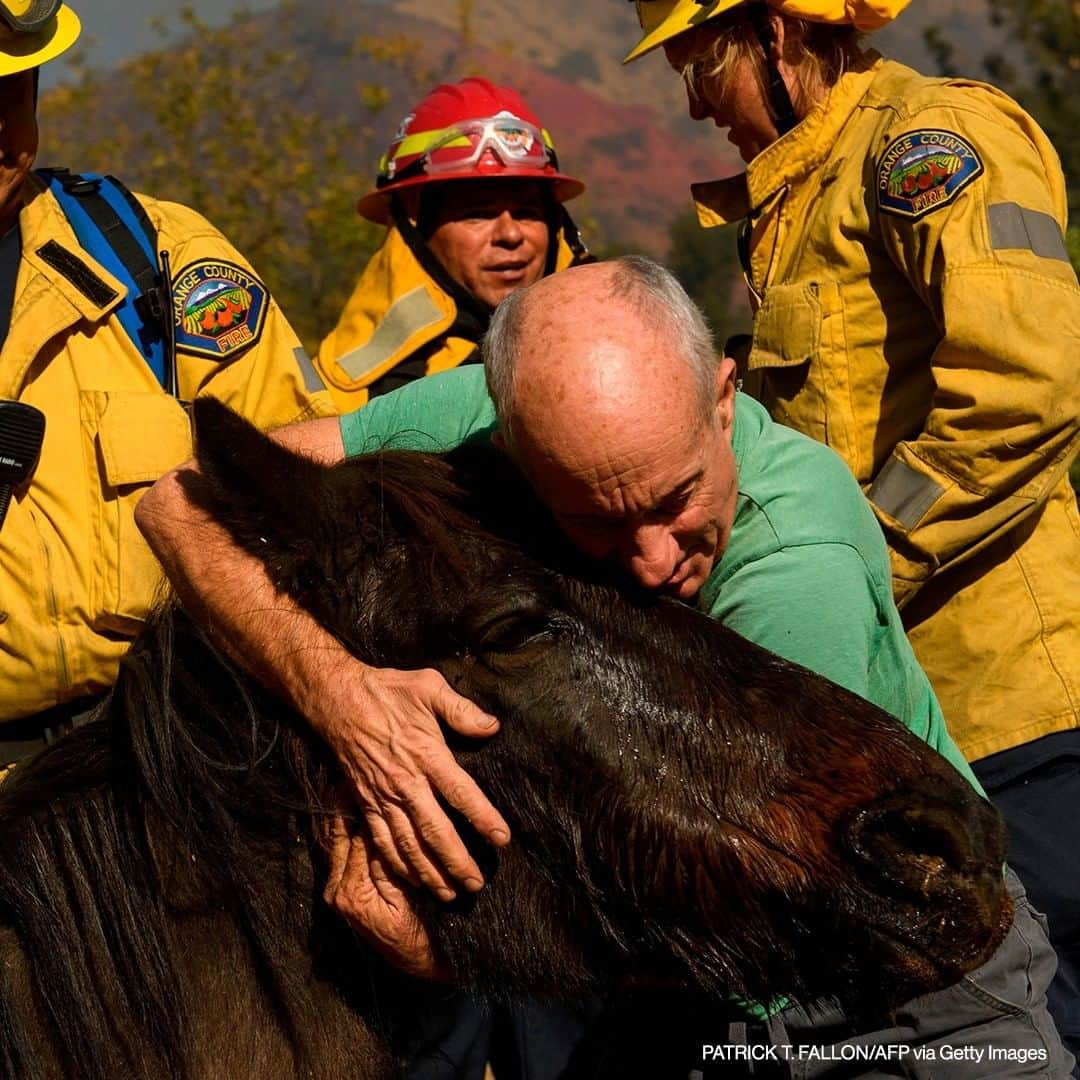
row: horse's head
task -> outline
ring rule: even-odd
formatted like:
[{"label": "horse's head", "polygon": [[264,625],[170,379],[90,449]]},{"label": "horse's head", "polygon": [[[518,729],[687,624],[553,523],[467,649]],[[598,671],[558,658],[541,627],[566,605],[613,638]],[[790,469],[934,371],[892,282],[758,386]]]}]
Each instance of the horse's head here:
[{"label": "horse's head", "polygon": [[193,491],[245,549],[262,557],[277,586],[297,599],[365,662],[398,667],[436,666],[461,691],[504,721],[499,735],[481,744],[451,744],[511,824],[516,840],[500,854],[484,851],[490,882],[479,896],[452,907],[421,901],[434,938],[460,977],[502,987],[565,989],[611,972],[676,980],[760,997],[775,992],[900,1000],[949,983],[984,960],[1008,927],[1010,912],[1002,884],[1003,832],[997,815],[943,759],[873,705],[760,649],[684,605],[613,587],[576,563],[512,473],[493,454],[434,456],[388,451],[326,469],[288,453],[210,400],[196,402],[201,479]]}]

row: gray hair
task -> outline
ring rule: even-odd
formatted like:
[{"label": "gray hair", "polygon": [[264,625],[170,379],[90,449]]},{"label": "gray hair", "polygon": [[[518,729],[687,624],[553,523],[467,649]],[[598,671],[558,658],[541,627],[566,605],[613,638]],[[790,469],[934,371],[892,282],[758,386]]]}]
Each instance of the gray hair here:
[{"label": "gray hair", "polygon": [[[604,262],[612,269],[610,297],[627,299],[650,325],[663,327],[670,334],[673,350],[686,361],[693,378],[703,419],[712,424],[716,399],[716,376],[720,361],[706,318],[671,272],[653,260],[639,255],[626,255]],[[501,432],[509,445],[513,442],[510,422],[514,392],[514,378],[522,331],[533,285],[513,292],[496,307],[481,346],[488,390],[493,402]]]}]

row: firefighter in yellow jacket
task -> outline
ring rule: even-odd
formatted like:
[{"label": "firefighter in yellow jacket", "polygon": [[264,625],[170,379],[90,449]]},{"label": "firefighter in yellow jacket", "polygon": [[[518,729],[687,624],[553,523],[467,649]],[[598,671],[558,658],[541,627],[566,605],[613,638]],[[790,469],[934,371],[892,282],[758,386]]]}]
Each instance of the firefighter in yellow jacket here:
[{"label": "firefighter in yellow jacket", "polygon": [[494,306],[510,292],[560,268],[591,259],[562,203],[582,193],[584,185],[560,172],[551,136],[516,92],[476,77],[436,87],[405,117],[380,165],[376,188],[359,201],[358,210],[369,221],[390,226],[383,244],[365,267],[335,329],[321,344],[315,361],[340,410],[348,411],[411,380],[480,359],[477,347]]},{"label": "firefighter in yellow jacket", "polygon": [[687,84],[691,115],[725,127],[748,167],[743,176],[694,186],[703,225],[743,220],[740,248],[756,311],[746,373],[775,418],[833,446],[863,484],[891,548],[894,593],[918,657],[935,687],[952,734],[1010,824],[1010,859],[1049,918],[1062,963],[1051,1004],[1071,1050],[1080,1047],[1080,874],[1075,856],[1075,815],[1080,795],[1080,523],[1067,473],[1080,445],[1080,294],[1064,241],[1067,196],[1058,157],[1039,126],[1014,101],[990,86],[968,80],[928,78],[859,47],[856,32],[881,27],[906,6],[907,0],[638,0],[643,36],[628,60],[661,45]]},{"label": "firefighter in yellow jacket", "polygon": [[162,577],[133,521],[134,505],[154,480],[192,454],[190,426],[183,402],[203,393],[216,395],[263,427],[333,412],[332,404],[284,317],[250,266],[205,219],[184,207],[140,197],[138,203],[156,232],[158,249],[171,254],[172,290],[161,289],[163,325],[175,323],[175,394],[168,394],[121,320],[131,290],[84,248],[44,175],[30,172],[37,145],[35,109],[37,68],[69,47],[80,33],[77,15],[58,0],[5,0],[0,6],[0,462],[21,437],[21,418],[43,418],[44,431],[37,463],[27,461],[28,475],[14,478],[0,514],[0,766],[28,755],[82,714],[115,679],[118,662],[148,612]]}]

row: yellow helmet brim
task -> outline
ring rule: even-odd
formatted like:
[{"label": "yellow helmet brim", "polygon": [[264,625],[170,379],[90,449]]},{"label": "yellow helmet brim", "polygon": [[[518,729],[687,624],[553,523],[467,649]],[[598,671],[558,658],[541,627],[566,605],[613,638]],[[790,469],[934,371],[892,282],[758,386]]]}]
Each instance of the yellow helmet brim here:
[{"label": "yellow helmet brim", "polygon": [[[649,52],[675,37],[747,1],[743,0],[715,0],[711,4],[695,0],[640,0],[637,6],[644,35],[622,62],[627,63]],[[911,0],[767,0],[771,7],[790,16],[833,25],[851,25],[864,32],[876,30],[890,22],[907,7]]]},{"label": "yellow helmet brim", "polygon": [[63,3],[53,20],[43,29],[34,33],[17,33],[5,27],[0,27],[0,78],[35,68],[61,55],[77,41],[81,32],[81,23],[74,11]]},{"label": "yellow helmet brim", "polygon": [[639,17],[642,23],[643,36],[631,51],[624,57],[623,64],[628,63],[652,51],[678,35],[703,23],[745,2],[745,0],[716,0],[712,3],[702,4],[695,0],[649,0],[638,5]]}]

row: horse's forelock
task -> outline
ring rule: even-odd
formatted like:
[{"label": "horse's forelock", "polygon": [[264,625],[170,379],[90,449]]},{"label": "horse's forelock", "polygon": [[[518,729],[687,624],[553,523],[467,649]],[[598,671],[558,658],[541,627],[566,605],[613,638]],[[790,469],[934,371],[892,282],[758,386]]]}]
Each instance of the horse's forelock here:
[{"label": "horse's forelock", "polygon": [[368,492],[367,506],[376,534],[384,544],[404,543],[433,566],[450,573],[459,584],[471,585],[494,559],[512,552],[524,559],[506,533],[515,523],[505,521],[500,529],[490,510],[499,500],[499,483],[506,475],[501,469],[495,477],[475,468],[473,460],[492,460],[497,452],[489,450],[468,459],[464,471],[460,459],[412,451],[386,450],[366,457],[346,462],[341,468],[343,481],[348,485],[362,485]]}]

